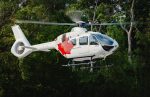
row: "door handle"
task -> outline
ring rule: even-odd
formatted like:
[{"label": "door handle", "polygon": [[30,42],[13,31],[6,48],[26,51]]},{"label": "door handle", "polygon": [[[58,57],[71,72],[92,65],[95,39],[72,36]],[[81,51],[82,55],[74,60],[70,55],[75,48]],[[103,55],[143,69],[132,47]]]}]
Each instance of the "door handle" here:
[{"label": "door handle", "polygon": [[74,47],[76,48],[72,48],[75,49],[80,48],[82,47]]}]

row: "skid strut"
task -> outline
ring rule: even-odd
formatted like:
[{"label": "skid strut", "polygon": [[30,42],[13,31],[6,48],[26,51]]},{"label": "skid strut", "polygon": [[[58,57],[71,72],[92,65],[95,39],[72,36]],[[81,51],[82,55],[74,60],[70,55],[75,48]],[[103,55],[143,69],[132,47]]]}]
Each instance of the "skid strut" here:
[{"label": "skid strut", "polygon": [[73,70],[75,70],[75,66],[84,66],[85,64],[85,66],[89,65],[89,67],[83,67],[86,68],[90,68],[90,72],[93,72],[93,68],[96,68],[94,66],[95,62],[93,60],[92,62],[92,58],[91,56],[90,62],[86,62],[76,63],[75,61],[71,60],[70,59],[67,65],[63,65],[61,66],[72,67]]}]

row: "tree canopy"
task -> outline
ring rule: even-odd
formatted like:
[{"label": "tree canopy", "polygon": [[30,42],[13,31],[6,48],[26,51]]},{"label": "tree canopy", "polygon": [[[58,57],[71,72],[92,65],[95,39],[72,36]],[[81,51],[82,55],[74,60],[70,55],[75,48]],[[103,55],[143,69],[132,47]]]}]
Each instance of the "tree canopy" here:
[{"label": "tree canopy", "polygon": [[[149,0],[82,0],[0,0],[0,68],[0,97],[101,97],[142,97],[148,97],[150,94],[149,92],[150,88],[150,59],[149,61],[150,53],[150,22],[149,24],[150,16],[150,4]],[[27,57],[23,59],[19,59],[13,56],[10,50],[15,40],[12,32],[11,28],[15,23],[15,19],[26,20],[48,21],[55,22],[72,22],[66,14],[67,12],[72,10],[79,10],[83,11],[83,18],[86,22],[90,21],[95,22],[108,22],[112,23],[133,22],[137,22],[136,25],[134,23],[131,32],[132,32],[130,38],[126,32],[121,26],[117,25],[110,26],[92,27],[87,28],[87,29],[101,32],[110,36],[118,41],[119,47],[117,51],[112,55],[108,57],[104,60],[98,60],[96,64],[101,67],[91,72],[87,69],[80,69],[80,67],[75,68],[74,70],[70,67],[62,67],[61,64],[67,64],[68,60],[63,57],[60,53],[56,51],[52,51],[47,53],[41,52],[32,53]],[[70,31],[72,27],[66,26],[54,26],[31,24],[19,24],[31,44],[35,44],[54,40],[57,36],[63,33]],[[131,41],[131,49],[132,53],[131,55],[132,63],[128,59],[128,49],[129,45],[128,39],[132,40]],[[123,27],[129,29],[132,25],[127,25]],[[134,19],[132,19],[131,9],[132,7],[133,11],[133,15]],[[134,1],[133,9],[132,6],[132,2]]]}]

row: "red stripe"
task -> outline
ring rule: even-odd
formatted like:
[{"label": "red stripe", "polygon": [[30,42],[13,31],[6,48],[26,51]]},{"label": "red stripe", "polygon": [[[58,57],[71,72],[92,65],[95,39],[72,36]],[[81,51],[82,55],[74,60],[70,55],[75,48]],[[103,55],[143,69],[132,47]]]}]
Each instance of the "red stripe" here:
[{"label": "red stripe", "polygon": [[71,49],[73,48],[73,44],[67,40],[66,39],[63,43],[59,43],[58,46],[59,51],[63,54],[61,55],[70,54],[71,54]]}]

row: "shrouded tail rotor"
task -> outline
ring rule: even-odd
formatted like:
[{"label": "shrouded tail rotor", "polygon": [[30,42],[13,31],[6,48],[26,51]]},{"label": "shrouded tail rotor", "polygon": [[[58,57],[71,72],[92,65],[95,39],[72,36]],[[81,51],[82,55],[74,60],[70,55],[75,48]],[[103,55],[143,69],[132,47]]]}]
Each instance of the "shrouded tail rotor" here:
[{"label": "shrouded tail rotor", "polygon": [[18,54],[23,54],[23,53],[25,50],[24,46],[26,45],[22,42],[17,42],[15,46],[15,52]]},{"label": "shrouded tail rotor", "polygon": [[22,31],[18,25],[14,25],[13,27],[12,25],[12,29],[16,40],[11,49],[12,55],[13,53],[16,57],[21,58],[22,58],[30,54],[32,51],[31,49],[25,48],[25,46],[31,46],[27,39],[26,38]]}]

